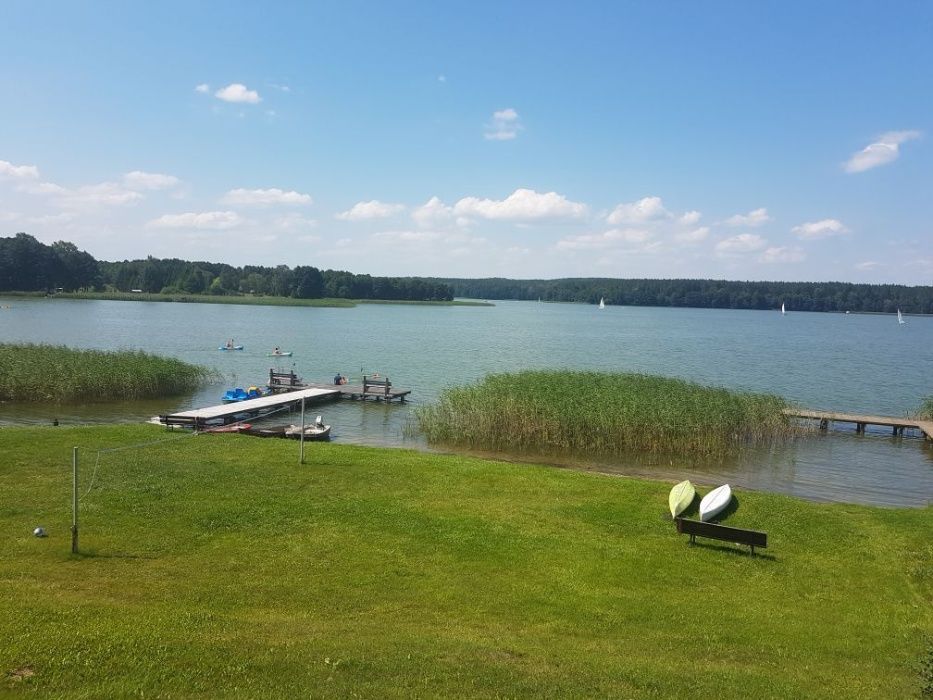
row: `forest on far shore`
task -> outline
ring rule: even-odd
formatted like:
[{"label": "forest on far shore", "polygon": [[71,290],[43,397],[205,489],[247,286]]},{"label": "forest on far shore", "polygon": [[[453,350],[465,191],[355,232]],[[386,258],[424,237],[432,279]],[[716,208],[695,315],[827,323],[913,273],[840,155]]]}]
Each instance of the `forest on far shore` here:
[{"label": "forest on far shore", "polygon": [[557,302],[598,303],[601,298],[609,305],[623,305],[736,309],[779,309],[783,303],[788,311],[859,312],[895,313],[898,309],[909,314],[933,314],[933,286],[911,286],[887,284],[862,284],[831,282],[731,281],[705,279],[647,279],[569,278],[549,280],[522,280],[499,278],[476,279],[432,278],[436,281],[451,286],[456,297]]},{"label": "forest on far shore", "polygon": [[783,303],[789,311],[860,312],[933,314],[933,286],[828,282],[731,281],[702,279],[644,279],[576,278],[529,280],[497,278],[473,279],[422,277],[383,277],[305,266],[232,266],[228,264],[152,258],[112,262],[100,261],[68,242],[60,241],[47,245],[22,232],[12,237],[0,238],[0,292],[108,291],[198,295],[291,297],[305,299],[325,298],[412,301],[449,301],[456,297],[477,299],[596,303],[602,298],[609,305],[629,305],[737,309],[778,309]]},{"label": "forest on far shore", "polygon": [[253,266],[235,267],[228,264],[152,258],[117,262],[99,261],[69,242],[58,241],[48,246],[23,232],[13,237],[0,238],[0,291],[111,291],[180,294],[280,296],[305,299],[328,298],[410,301],[450,301],[454,297],[450,285],[415,277],[379,277],[332,270],[322,271],[314,266]]}]

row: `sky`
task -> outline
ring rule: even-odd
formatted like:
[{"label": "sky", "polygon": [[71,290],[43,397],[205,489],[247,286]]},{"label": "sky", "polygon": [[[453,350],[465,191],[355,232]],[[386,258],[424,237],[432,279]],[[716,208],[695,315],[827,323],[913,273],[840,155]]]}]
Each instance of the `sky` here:
[{"label": "sky", "polygon": [[4,0],[0,15],[0,237],[24,231],[47,243],[65,239],[103,260],[174,257],[246,265],[307,265],[375,275],[520,278],[635,277],[933,283],[933,2],[623,2],[233,2],[71,2]]}]

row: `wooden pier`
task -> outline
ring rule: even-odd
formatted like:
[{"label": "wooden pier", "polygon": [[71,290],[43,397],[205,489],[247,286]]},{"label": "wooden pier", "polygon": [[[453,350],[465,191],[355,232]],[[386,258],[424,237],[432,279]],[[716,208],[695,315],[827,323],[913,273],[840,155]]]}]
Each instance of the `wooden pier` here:
[{"label": "wooden pier", "polygon": [[159,416],[159,421],[166,426],[175,426],[188,427],[199,430],[211,425],[225,425],[269,414],[279,409],[289,407],[293,408],[301,404],[302,400],[319,400],[339,397],[339,392],[332,388],[311,387],[283,393],[269,395],[247,400],[197,409]]},{"label": "wooden pier", "polygon": [[854,424],[857,433],[864,433],[867,426],[872,425],[892,428],[892,435],[903,435],[905,429],[918,429],[927,440],[933,440],[933,421],[917,420],[906,418],[880,416],[797,409],[787,409],[783,412],[789,416],[811,421],[819,421],[819,426],[822,431],[828,429],[830,423],[840,422]]},{"label": "wooden pier", "polygon": [[388,377],[378,377],[363,375],[361,384],[337,384],[305,383],[293,372],[278,372],[270,369],[268,386],[273,393],[291,392],[297,389],[310,388],[337,392],[339,398],[362,400],[369,399],[388,402],[397,400],[403,403],[411,392],[411,389],[395,387]]},{"label": "wooden pier", "polygon": [[256,398],[158,416],[159,422],[166,426],[189,428],[200,430],[210,426],[227,425],[267,415],[283,408],[296,408],[303,400],[348,399],[404,402],[412,390],[395,387],[388,378],[375,378],[364,375],[362,384],[325,384],[305,383],[293,372],[284,373],[270,370],[269,382],[270,394]]}]

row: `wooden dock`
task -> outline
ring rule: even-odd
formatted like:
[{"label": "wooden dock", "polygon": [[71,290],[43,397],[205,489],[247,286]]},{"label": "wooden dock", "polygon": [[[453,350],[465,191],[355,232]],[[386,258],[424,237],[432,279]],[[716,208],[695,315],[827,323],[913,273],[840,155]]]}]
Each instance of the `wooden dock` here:
[{"label": "wooden dock", "polygon": [[892,428],[892,435],[903,435],[905,429],[918,429],[927,440],[933,440],[933,421],[928,421],[894,417],[843,413],[802,409],[787,409],[783,412],[789,416],[811,421],[819,421],[819,426],[822,431],[828,429],[830,423],[842,422],[856,425],[856,433],[864,433],[867,426],[872,425]]},{"label": "wooden dock", "polygon": [[339,398],[355,399],[360,400],[370,399],[388,402],[397,400],[403,403],[411,392],[411,389],[395,387],[387,377],[371,376],[364,375],[361,384],[338,384],[306,383],[293,372],[280,372],[270,369],[268,386],[273,393],[291,392],[297,389],[311,388],[337,392]]},{"label": "wooden dock", "polygon": [[390,386],[387,393],[384,389],[377,390],[368,386],[365,391],[363,386],[359,384],[349,384],[337,385],[312,383],[304,385],[310,388],[334,390],[339,394],[339,398],[358,400],[373,399],[377,401],[389,401],[398,400],[403,403],[407,396],[411,393],[411,389],[398,388]]},{"label": "wooden dock", "polygon": [[224,404],[159,416],[159,421],[166,426],[177,426],[188,427],[198,430],[210,425],[224,425],[265,415],[282,408],[299,406],[303,400],[320,400],[339,397],[340,392],[334,387],[327,388],[311,387],[283,393],[269,395],[243,401]]}]

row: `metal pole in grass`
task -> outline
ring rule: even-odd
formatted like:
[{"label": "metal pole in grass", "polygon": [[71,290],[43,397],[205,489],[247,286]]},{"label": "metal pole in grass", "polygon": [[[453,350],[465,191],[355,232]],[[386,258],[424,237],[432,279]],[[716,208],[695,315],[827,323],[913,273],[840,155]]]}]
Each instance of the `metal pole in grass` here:
[{"label": "metal pole in grass", "polygon": [[78,553],[78,448],[73,446],[73,493],[72,497],[73,513],[71,533],[72,533],[72,541],[71,550],[74,554]]},{"label": "metal pole in grass", "polygon": [[304,465],[304,449],[305,427],[305,397],[302,397],[301,408],[301,430],[299,439],[300,445],[300,458],[299,463]]}]

